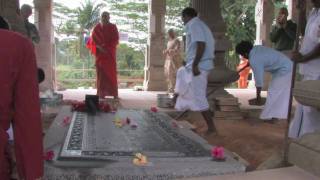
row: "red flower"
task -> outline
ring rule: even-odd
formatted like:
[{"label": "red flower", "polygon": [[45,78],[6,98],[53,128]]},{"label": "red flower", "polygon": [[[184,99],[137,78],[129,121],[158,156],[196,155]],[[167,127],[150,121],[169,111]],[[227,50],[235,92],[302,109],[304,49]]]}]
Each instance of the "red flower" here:
[{"label": "red flower", "polygon": [[64,118],[63,121],[63,126],[68,126],[71,122],[71,118],[68,116]]},{"label": "red flower", "polygon": [[104,112],[110,112],[111,110],[111,106],[110,108],[109,104],[102,102],[100,102],[99,105],[99,109]]},{"label": "red flower", "polygon": [[54,156],[55,156],[54,151],[50,150],[49,152],[48,150],[44,156],[44,160],[49,161],[53,160]]},{"label": "red flower", "polygon": [[76,102],[72,103],[72,111],[76,111],[85,112],[86,110],[86,106],[84,102]]},{"label": "red flower", "polygon": [[158,112],[158,109],[156,107],[152,107],[149,109],[153,112]]},{"label": "red flower", "polygon": [[211,155],[214,159],[221,160],[225,159],[224,152],[224,148],[219,146],[215,146],[217,147],[213,147],[211,151]]}]

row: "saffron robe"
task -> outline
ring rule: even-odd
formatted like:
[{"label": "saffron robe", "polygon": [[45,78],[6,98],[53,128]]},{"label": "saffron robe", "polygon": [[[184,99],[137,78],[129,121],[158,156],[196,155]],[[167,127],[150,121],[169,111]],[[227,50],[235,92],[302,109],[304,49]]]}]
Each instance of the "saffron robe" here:
[{"label": "saffron robe", "polygon": [[[118,97],[117,73],[116,56],[116,49],[119,42],[119,35],[117,27],[113,23],[103,24],[99,23],[93,29],[91,37],[88,42],[87,46],[96,59],[95,63],[96,67],[97,78],[96,82],[97,90],[97,94],[100,98],[104,98],[106,96],[111,96]],[[97,45],[101,46],[105,52],[99,51]]]},{"label": "saffron robe", "polygon": [[[248,79],[250,72],[251,69],[252,68],[248,67],[243,70],[243,71],[239,73],[240,77],[238,81],[238,88],[243,89],[247,88],[248,86]],[[237,69],[238,71],[246,66],[247,66],[248,62],[248,60],[246,59],[242,59],[237,67]]]},{"label": "saffron robe", "polygon": [[39,178],[43,176],[43,151],[42,132],[39,97],[39,91],[37,79],[37,70],[35,54],[31,41],[23,37],[16,33],[4,30],[0,30],[0,39],[4,42],[0,44],[0,91],[0,149],[0,174],[1,180],[5,180],[9,179],[9,167],[8,158],[6,152],[6,148],[8,145],[8,136],[7,131],[11,122],[13,126],[15,154],[17,162],[17,167],[18,173],[21,179],[32,180]]}]

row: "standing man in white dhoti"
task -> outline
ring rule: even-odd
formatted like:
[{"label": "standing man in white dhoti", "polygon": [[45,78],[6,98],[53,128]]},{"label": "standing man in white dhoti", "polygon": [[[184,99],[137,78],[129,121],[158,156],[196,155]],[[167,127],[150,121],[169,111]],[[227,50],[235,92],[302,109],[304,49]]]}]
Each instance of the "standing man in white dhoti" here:
[{"label": "standing man in white dhoti", "polygon": [[[298,63],[302,63],[299,66],[300,72],[303,76],[303,80],[320,80],[320,0],[312,0],[314,7],[309,16],[302,44],[301,46],[300,53],[294,53],[292,60]],[[295,115],[290,125],[289,133],[289,137],[293,138],[297,138],[301,136],[306,133],[311,133],[320,130],[320,111],[316,109],[311,107],[298,104],[295,111]]]},{"label": "standing man in white dhoti", "polygon": [[266,122],[274,123],[275,119],[286,119],[288,111],[289,95],[292,70],[292,63],[290,59],[285,55],[280,52],[270,48],[259,45],[253,46],[252,42],[243,41],[236,46],[236,53],[239,54],[245,58],[249,59],[249,62],[254,74],[255,81],[256,87],[256,99],[257,103],[261,103],[261,90],[263,86],[264,76],[264,72],[270,72],[272,75],[272,80],[269,86],[268,90],[266,103],[260,117],[262,119]]},{"label": "standing man in white dhoti", "polygon": [[178,95],[176,103],[175,108],[182,111],[184,110],[199,111],[201,112],[206,122],[208,127],[207,134],[213,133],[217,132],[212,119],[213,114],[210,110],[206,95],[208,77],[209,71],[213,69],[214,49],[214,39],[211,31],[206,24],[197,17],[197,13],[195,9],[188,7],[182,11],[182,19],[184,23],[186,31],[186,60],[185,58],[186,65],[178,70],[176,83],[175,94]]}]

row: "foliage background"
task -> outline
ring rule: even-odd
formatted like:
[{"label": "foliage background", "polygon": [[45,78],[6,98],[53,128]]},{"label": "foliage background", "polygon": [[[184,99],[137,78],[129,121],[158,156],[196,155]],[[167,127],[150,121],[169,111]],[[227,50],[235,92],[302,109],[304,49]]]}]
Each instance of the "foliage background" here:
[{"label": "foliage background", "polygon": [[[81,86],[94,86],[95,71],[94,70],[94,60],[85,47],[85,43],[93,26],[98,22],[101,11],[107,9],[111,15],[111,22],[117,24],[119,31],[129,35],[128,42],[123,42],[119,45],[117,54],[118,74],[121,79],[140,79],[140,84],[143,79],[145,58],[145,52],[148,34],[148,0],[103,0],[103,3],[98,4],[93,0],[84,0],[80,7],[76,9],[71,9],[60,4],[54,2],[54,13],[56,41],[56,62],[57,78],[61,87],[68,88],[75,88]],[[239,61],[233,50],[236,44],[242,40],[247,40],[254,41],[256,27],[254,18],[256,0],[220,0],[221,4],[221,12],[227,27],[226,35],[230,40],[232,44],[232,48],[226,54],[225,61],[228,67],[235,69]],[[184,31],[180,15],[182,9],[189,5],[189,0],[167,0],[166,17],[165,29],[173,28],[178,32],[178,36],[182,36]],[[276,8],[282,6],[281,2],[275,1]],[[165,47],[158,47],[161,49]]]}]

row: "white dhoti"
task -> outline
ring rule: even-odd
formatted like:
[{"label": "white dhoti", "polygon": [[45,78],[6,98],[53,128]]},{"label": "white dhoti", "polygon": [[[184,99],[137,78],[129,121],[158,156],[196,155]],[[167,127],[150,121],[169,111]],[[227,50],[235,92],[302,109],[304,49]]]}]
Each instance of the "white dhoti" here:
[{"label": "white dhoti", "polygon": [[[300,104],[298,104],[296,108],[294,117],[292,120],[290,124],[289,133],[289,137],[293,138],[297,138],[307,133],[311,133],[316,131],[320,131],[320,111],[316,109],[309,106],[304,106]],[[320,80],[320,75],[313,75],[315,76],[309,75],[305,75],[303,80]]]},{"label": "white dhoti", "polygon": [[287,118],[289,100],[291,83],[291,73],[287,73],[286,75],[278,77],[272,78],[268,89],[266,103],[262,112],[260,116],[260,119],[271,120],[272,118],[285,119]]},{"label": "white dhoti", "polygon": [[10,124],[10,128],[7,130],[8,136],[9,134],[9,139],[7,139],[11,141],[14,140],[13,131],[13,129],[12,124]]},{"label": "white dhoti", "polygon": [[185,68],[186,67],[182,67],[178,69],[177,74],[176,80],[175,93],[178,93],[179,95],[176,102],[175,109],[179,110],[180,111],[188,110],[195,111],[205,111],[209,109],[209,106],[206,95],[207,88],[207,84],[209,71],[200,70],[201,74],[197,76],[193,76],[192,71]]}]

